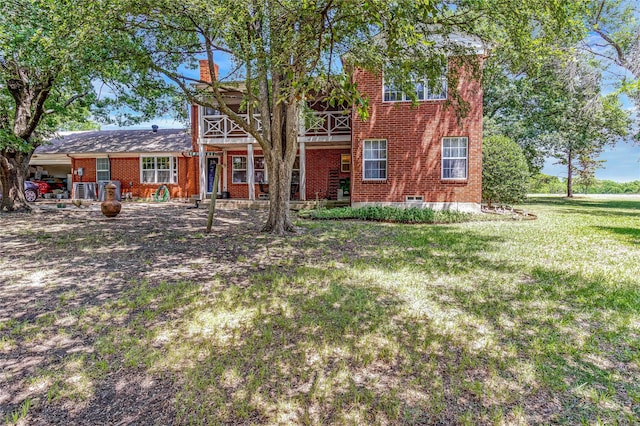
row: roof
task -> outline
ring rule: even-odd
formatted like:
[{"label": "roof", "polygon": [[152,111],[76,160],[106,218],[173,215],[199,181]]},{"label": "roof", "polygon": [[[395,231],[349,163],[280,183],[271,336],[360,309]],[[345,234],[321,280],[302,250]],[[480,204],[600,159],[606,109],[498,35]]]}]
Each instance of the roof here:
[{"label": "roof", "polygon": [[74,133],[50,140],[47,144],[40,146],[36,149],[35,154],[65,154],[98,153],[169,152],[176,152],[187,151],[191,149],[191,136],[182,129],[162,129],[155,132],[148,130],[125,130],[95,131]]}]

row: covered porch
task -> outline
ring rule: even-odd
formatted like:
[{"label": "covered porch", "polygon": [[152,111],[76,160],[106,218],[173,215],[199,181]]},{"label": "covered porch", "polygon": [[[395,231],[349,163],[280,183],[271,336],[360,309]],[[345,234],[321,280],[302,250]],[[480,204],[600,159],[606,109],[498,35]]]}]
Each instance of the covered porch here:
[{"label": "covered porch", "polygon": [[[231,210],[236,209],[265,210],[269,209],[269,200],[230,199],[224,199],[218,198],[216,201],[216,208],[229,209]],[[334,207],[346,207],[350,205],[349,201],[326,200],[311,200],[305,201],[295,200],[290,202],[290,209],[296,211],[321,207],[333,208]],[[211,199],[210,195],[200,203],[201,206],[208,207]]]}]

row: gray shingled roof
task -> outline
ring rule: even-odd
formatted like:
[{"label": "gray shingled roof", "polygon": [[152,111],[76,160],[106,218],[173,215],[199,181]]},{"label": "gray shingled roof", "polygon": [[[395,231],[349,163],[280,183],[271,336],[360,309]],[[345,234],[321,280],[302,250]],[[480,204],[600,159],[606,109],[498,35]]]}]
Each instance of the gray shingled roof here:
[{"label": "gray shingled roof", "polygon": [[91,153],[160,152],[177,152],[191,150],[191,136],[182,129],[160,129],[155,133],[150,130],[122,130],[82,132],[67,135],[52,140],[48,143],[36,149],[35,154],[68,154]]}]

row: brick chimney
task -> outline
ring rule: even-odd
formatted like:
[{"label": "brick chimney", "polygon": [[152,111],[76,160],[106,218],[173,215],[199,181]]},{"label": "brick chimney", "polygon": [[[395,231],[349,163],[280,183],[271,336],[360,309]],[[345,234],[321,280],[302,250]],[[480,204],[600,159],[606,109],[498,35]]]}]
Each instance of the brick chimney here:
[{"label": "brick chimney", "polygon": [[[200,80],[208,82],[212,82],[209,70],[209,64],[208,60],[204,59],[206,60],[201,60],[199,61],[200,71]],[[218,77],[218,70],[219,68],[217,64],[214,64],[214,69],[216,80]]]}]

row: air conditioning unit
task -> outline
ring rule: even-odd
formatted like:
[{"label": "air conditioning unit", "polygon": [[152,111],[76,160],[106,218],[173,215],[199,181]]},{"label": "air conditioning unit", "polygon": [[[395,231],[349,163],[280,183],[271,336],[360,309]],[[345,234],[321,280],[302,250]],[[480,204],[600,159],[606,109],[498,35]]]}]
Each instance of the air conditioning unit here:
[{"label": "air conditioning unit", "polygon": [[96,182],[75,182],[73,185],[73,190],[72,199],[87,199],[96,200]]},{"label": "air conditioning unit", "polygon": [[121,182],[119,181],[99,181],[98,184],[98,200],[101,201],[105,201],[106,199],[106,190],[105,188],[107,184],[111,182],[112,183],[116,186],[115,194],[116,198],[119,202],[121,199]]}]

